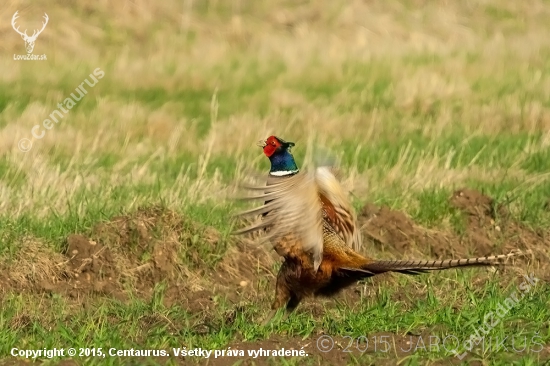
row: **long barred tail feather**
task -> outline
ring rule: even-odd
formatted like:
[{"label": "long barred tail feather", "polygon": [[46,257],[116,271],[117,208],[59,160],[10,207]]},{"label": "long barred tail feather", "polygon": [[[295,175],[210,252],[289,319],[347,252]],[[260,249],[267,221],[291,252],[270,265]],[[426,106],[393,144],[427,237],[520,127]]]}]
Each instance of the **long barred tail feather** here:
[{"label": "long barred tail feather", "polygon": [[360,267],[363,271],[372,273],[372,275],[387,272],[396,272],[413,275],[435,270],[441,270],[462,267],[485,266],[494,266],[500,264],[505,260],[512,257],[519,256],[525,254],[517,249],[508,254],[462,259],[440,260],[427,261],[425,260],[376,260]]}]

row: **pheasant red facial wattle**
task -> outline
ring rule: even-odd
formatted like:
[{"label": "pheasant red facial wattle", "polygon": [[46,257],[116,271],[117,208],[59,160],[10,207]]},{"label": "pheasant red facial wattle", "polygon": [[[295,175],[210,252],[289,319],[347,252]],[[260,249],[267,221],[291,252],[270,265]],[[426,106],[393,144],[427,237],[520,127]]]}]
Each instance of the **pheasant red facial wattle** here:
[{"label": "pheasant red facial wattle", "polygon": [[270,157],[279,150],[280,151],[287,149],[296,145],[292,142],[288,142],[276,136],[269,136],[266,140],[262,140],[258,142],[258,146],[262,147],[265,155],[269,158]]}]

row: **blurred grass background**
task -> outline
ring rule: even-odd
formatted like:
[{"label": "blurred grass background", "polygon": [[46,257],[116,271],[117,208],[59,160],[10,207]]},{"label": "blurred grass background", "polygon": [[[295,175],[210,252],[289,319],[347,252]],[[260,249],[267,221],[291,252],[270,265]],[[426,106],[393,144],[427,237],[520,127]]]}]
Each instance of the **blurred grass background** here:
[{"label": "blurred grass background", "polygon": [[[340,159],[345,179],[358,208],[367,201],[404,211],[421,225],[445,230],[454,225],[453,212],[446,201],[454,190],[463,186],[478,189],[508,206],[516,219],[530,226],[548,228],[550,203],[550,4],[543,0],[454,2],[444,1],[250,1],[190,0],[153,3],[145,1],[12,1],[0,7],[0,139],[0,253],[14,255],[21,237],[31,234],[59,251],[67,234],[86,231],[99,221],[158,202],[228,234],[233,182],[249,170],[265,171],[269,164],[254,143],[272,134],[297,143],[294,151],[300,162],[305,156],[308,139],[332,151]],[[31,127],[42,123],[98,66],[106,75],[41,139],[31,138]],[[47,54],[47,61],[14,61],[12,54],[25,54],[24,43],[11,27],[10,19],[19,10],[21,30],[38,28],[46,11],[50,23],[37,39],[34,54]],[[21,152],[17,145],[20,138],[32,139],[31,151]]]},{"label": "blurred grass background", "polygon": [[[509,191],[522,197],[517,207],[525,219],[538,221],[549,190],[546,174],[550,171],[549,57],[548,6],[539,1],[450,3],[411,1],[296,2],[274,1],[189,1],[154,4],[139,1],[109,2],[15,2],[1,8],[1,50],[6,56],[0,62],[0,151],[1,155],[0,208],[11,217],[65,215],[70,209],[80,216],[97,216],[100,207],[86,207],[78,203],[103,197],[102,211],[108,213],[162,196],[170,205],[183,206],[199,202],[220,203],[228,181],[235,178],[235,164],[264,168],[268,165],[252,143],[272,133],[297,142],[296,154],[303,153],[309,137],[340,155],[343,167],[353,171],[348,182],[358,198],[385,202],[414,213],[419,191],[449,189],[465,184],[486,188],[493,196],[502,197]],[[31,138],[30,129],[40,123],[98,66],[106,74],[73,109],[25,154],[16,149],[19,138]],[[13,61],[10,54],[24,54],[23,42],[8,21],[16,10],[21,14],[18,25],[31,29],[40,25],[44,11],[51,17],[45,31],[37,38],[34,54],[47,54],[48,61]]]}]

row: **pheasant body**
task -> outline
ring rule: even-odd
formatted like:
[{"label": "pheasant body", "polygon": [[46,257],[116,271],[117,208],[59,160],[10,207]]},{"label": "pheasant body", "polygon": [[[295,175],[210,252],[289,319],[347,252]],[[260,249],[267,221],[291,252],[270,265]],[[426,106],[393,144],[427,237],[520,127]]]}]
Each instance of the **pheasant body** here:
[{"label": "pheasant body", "polygon": [[278,309],[286,305],[287,315],[295,309],[304,298],[314,296],[332,296],[361,279],[387,272],[394,272],[411,275],[415,275],[429,271],[472,266],[491,266],[518,253],[504,255],[455,260],[415,261],[395,260],[383,261],[371,259],[356,252],[362,244],[354,213],[345,193],[329,168],[321,166],[310,172],[300,172],[290,152],[293,143],[272,136],[259,144],[272,163],[266,186],[259,187],[249,186],[250,190],[257,193],[249,199],[264,201],[262,206],[241,213],[242,216],[251,215],[261,215],[261,221],[238,231],[237,235],[261,230],[266,234],[265,239],[271,242],[275,250],[284,260],[277,277],[275,296],[269,321]]}]

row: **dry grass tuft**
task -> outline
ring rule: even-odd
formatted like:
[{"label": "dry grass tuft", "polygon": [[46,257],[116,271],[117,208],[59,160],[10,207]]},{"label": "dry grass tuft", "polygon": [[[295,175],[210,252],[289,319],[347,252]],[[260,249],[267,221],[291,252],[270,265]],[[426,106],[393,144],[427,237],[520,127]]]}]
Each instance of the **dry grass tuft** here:
[{"label": "dry grass tuft", "polygon": [[36,285],[47,288],[60,282],[65,281],[71,277],[71,271],[66,257],[61,254],[54,251],[45,243],[35,238],[27,237],[21,240],[20,247],[15,256],[5,256],[2,259],[2,271],[7,278],[9,286],[17,288],[30,288]]}]

